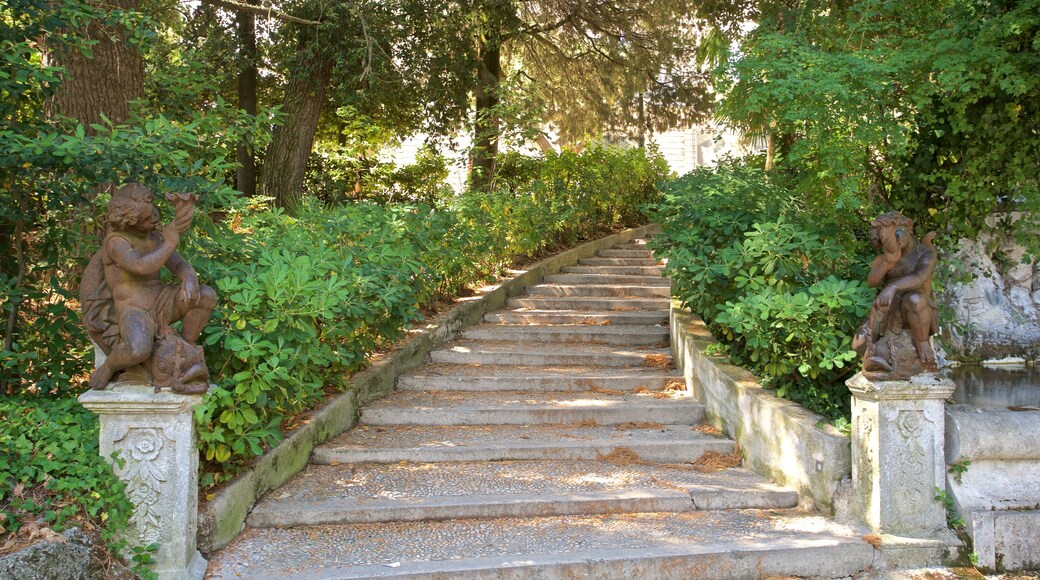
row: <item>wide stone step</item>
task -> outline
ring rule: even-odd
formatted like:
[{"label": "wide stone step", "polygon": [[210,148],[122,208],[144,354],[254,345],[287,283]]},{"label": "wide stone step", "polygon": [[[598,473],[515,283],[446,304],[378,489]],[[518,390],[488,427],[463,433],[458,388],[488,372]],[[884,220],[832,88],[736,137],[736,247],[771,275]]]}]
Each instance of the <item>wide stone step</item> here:
[{"label": "wide stone step", "polygon": [[646,422],[615,425],[563,425],[435,426],[364,426],[354,429],[314,449],[311,463],[320,464],[346,463],[449,462],[561,460],[595,460],[620,450],[633,453],[646,462],[681,463],[694,461],[709,451],[725,454],[733,453],[734,445],[731,440],[699,431],[691,425],[663,425]]},{"label": "wide stone step", "polygon": [[586,424],[611,425],[650,422],[695,425],[704,421],[704,407],[692,397],[681,394],[655,393],[632,393],[606,394],[599,392],[567,392],[539,394],[535,396],[527,392],[396,392],[364,408],[359,421],[366,425],[511,425],[546,424],[577,425]]},{"label": "wide stone step", "polygon": [[662,269],[660,266],[570,266],[561,268],[561,272],[567,273],[582,274],[617,275],[631,275],[648,276],[661,275]]},{"label": "wide stone step", "polygon": [[458,340],[430,353],[430,361],[436,363],[534,366],[563,365],[620,367],[664,364],[661,357],[671,357],[668,349],[644,347],[638,350],[621,346],[607,345],[540,345],[520,342],[478,341]]},{"label": "wide stone step", "polygon": [[787,508],[797,506],[797,493],[779,487],[740,467],[718,471],[698,470],[691,464],[621,465],[600,461],[508,461],[455,463],[448,467],[426,463],[390,464],[311,465],[255,507],[246,523],[254,528],[347,523],[594,514],[598,513],[677,512],[705,509]]},{"label": "wide stone step", "polygon": [[630,391],[641,387],[656,391],[671,383],[682,383],[683,379],[677,371],[658,370],[650,368],[606,368],[569,366],[532,368],[528,367],[504,366],[429,364],[398,378],[397,385],[399,390],[500,391],[511,391],[522,390],[538,392],[569,391],[587,391],[591,389]]},{"label": "wide stone step", "polygon": [[601,257],[632,258],[652,258],[653,256],[650,251],[643,249],[624,249],[613,248],[601,250],[596,254]]},{"label": "wide stone step", "polygon": [[509,299],[506,304],[511,308],[578,310],[618,311],[645,310],[667,310],[670,303],[669,298],[608,298],[586,297],[519,297]]},{"label": "wide stone step", "polygon": [[641,297],[670,297],[670,289],[666,286],[647,286],[628,284],[599,285],[589,284],[541,284],[534,286],[528,287],[526,291],[528,295],[537,296],[573,296],[596,297],[616,297],[620,296]]},{"label": "wide stone step", "polygon": [[606,578],[701,579],[763,578],[768,576],[857,577],[872,567],[875,549],[862,539],[863,530],[838,524],[821,517],[789,511],[732,510],[522,518],[448,520],[444,521],[250,529],[210,560],[209,574],[212,579],[252,578],[257,579],[433,578],[450,579]]},{"label": "wide stone step", "polygon": [[534,342],[542,344],[556,342],[575,344],[605,344],[639,346],[653,345],[667,346],[669,337],[667,328],[659,326],[618,325],[594,326],[590,325],[560,326],[526,326],[486,324],[468,328],[460,334],[461,338],[471,340],[500,340],[518,342]]},{"label": "wide stone step", "polygon": [[668,311],[622,311],[604,312],[526,309],[524,310],[498,311],[486,314],[484,320],[488,322],[525,325],[649,325],[668,324]]},{"label": "wide stone step", "polygon": [[621,257],[593,257],[589,258],[580,259],[578,264],[588,266],[661,266],[660,261],[650,257],[641,258]]},{"label": "wide stone step", "polygon": [[659,271],[649,275],[622,275],[589,273],[579,274],[556,274],[544,276],[544,282],[558,284],[580,284],[611,285],[618,284],[668,287],[670,286],[670,279],[661,276]]}]

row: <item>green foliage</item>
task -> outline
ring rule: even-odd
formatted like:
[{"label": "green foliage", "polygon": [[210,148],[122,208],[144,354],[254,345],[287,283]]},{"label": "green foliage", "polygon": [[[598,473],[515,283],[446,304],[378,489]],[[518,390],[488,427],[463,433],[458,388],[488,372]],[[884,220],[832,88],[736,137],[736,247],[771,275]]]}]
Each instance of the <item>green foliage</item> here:
[{"label": "green foliage", "polygon": [[[1008,208],[1035,210],[1040,202],[1040,169],[1035,161],[1040,154],[1040,83],[1035,72],[1040,68],[1040,0],[1010,3],[968,0],[892,2],[859,0],[841,5],[762,3],[757,27],[740,40],[740,57],[730,61],[715,74],[724,98],[718,110],[725,121],[749,135],[773,138],[777,174],[794,190],[812,196],[814,203],[859,210],[874,204],[899,210],[915,220],[920,231],[936,230],[949,232],[947,243],[992,227],[984,221],[996,210]],[[1036,213],[1030,213],[1016,225],[1016,235],[1036,251]]]},{"label": "green foliage", "polygon": [[965,522],[957,513],[955,503],[953,497],[949,495],[946,491],[936,486],[934,489],[935,494],[933,499],[942,504],[946,511],[947,517],[947,523],[950,528],[957,530],[964,527]]},{"label": "green foliage", "polygon": [[382,162],[370,147],[372,143],[366,142],[354,147],[348,146],[331,147],[320,144],[310,158],[304,187],[309,195],[329,205],[346,202],[368,200],[383,204],[390,203],[419,203],[439,207],[445,206],[454,195],[454,191],[445,183],[449,173],[447,159],[430,146],[424,146],[419,149],[414,163],[398,167],[392,162]]},{"label": "green foliage", "polygon": [[851,336],[869,309],[874,293],[862,283],[866,244],[852,237],[840,216],[814,211],[790,192],[773,184],[759,169],[731,163],[714,170],[699,170],[665,186],[664,201],[655,208],[656,221],[662,225],[662,234],[652,244],[669,259],[666,269],[673,279],[673,293],[708,322],[716,336],[729,347],[730,358],[758,374],[782,395],[832,419],[848,414],[848,394],[842,382],[854,366]]},{"label": "green foliage", "polygon": [[54,399],[9,397],[0,400],[0,539],[17,532],[26,523],[40,519],[57,532],[75,526],[98,531],[105,542],[114,543],[116,534],[125,527],[133,507],[124,494],[124,484],[114,475],[110,466],[98,453],[98,420],[96,415],[86,410],[70,396]]},{"label": "green foliage", "polygon": [[961,485],[963,475],[967,472],[972,462],[970,458],[962,457],[956,461],[948,465],[947,472],[953,475],[957,483]]}]

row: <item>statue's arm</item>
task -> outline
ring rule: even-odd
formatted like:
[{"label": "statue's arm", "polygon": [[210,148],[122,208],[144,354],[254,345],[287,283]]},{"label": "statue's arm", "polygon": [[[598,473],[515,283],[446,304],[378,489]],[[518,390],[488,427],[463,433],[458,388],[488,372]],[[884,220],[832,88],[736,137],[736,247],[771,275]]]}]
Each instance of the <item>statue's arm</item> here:
[{"label": "statue's arm", "polygon": [[923,288],[927,286],[933,275],[936,265],[936,253],[933,248],[921,256],[911,272],[903,276],[888,281],[876,301],[881,306],[888,306],[894,298],[896,293]]},{"label": "statue's arm", "polygon": [[887,226],[878,231],[878,236],[881,242],[883,253],[879,255],[873,260],[868,277],[868,286],[873,287],[878,287],[882,285],[886,276],[898,263],[902,256],[902,251],[895,233],[895,228],[891,226]]},{"label": "statue's arm", "polygon": [[175,251],[177,240],[166,239],[155,249],[145,252],[137,252],[128,241],[118,236],[112,236],[107,240],[105,248],[110,258],[119,266],[130,273],[142,276],[153,274],[159,271]]},{"label": "statue's arm", "polygon": [[174,251],[166,262],[166,266],[181,282],[181,291],[186,302],[190,304],[196,304],[200,297],[200,289],[197,274],[194,269],[178,252]]}]

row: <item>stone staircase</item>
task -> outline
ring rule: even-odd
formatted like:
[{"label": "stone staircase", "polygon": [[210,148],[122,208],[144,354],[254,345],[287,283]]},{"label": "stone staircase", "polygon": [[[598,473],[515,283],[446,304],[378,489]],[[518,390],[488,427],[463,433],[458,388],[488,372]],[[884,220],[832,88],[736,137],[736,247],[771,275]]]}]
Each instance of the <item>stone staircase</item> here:
[{"label": "stone staircase", "polygon": [[703,422],[704,408],[687,393],[667,350],[669,285],[641,240],[602,251],[535,286],[431,355],[429,363],[398,380],[398,391],[364,409],[358,426],[315,450],[309,466],[289,483],[265,497],[250,514],[246,529],[231,545],[212,556],[210,578],[755,578],[770,576],[846,577],[870,569],[875,553],[860,532],[796,510],[797,495],[733,464],[735,444]]}]

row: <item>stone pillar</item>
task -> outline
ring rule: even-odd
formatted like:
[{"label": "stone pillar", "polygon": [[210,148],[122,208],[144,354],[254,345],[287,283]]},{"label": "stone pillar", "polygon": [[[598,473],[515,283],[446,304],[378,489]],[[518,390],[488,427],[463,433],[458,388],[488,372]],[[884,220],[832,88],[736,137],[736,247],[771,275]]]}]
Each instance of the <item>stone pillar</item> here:
[{"label": "stone pillar", "polygon": [[852,393],[852,486],[854,511],[874,532],[914,538],[935,538],[948,535],[945,508],[935,497],[938,489],[945,491],[945,459],[944,455],[945,401],[956,389],[953,382],[938,374],[921,374],[906,380],[872,381],[859,372],[846,383]]},{"label": "stone pillar", "polygon": [[168,392],[155,393],[153,387],[139,384],[114,384],[104,391],[90,390],[78,398],[86,408],[100,415],[100,454],[109,461],[115,451],[125,462],[123,467],[114,466],[115,473],[127,484],[127,493],[135,507],[125,536],[130,544],[143,546],[158,543],[153,569],[161,580],[194,580],[203,578],[207,564],[196,548],[198,489],[198,458],[193,425],[193,407],[200,403],[202,395],[185,395]]}]

